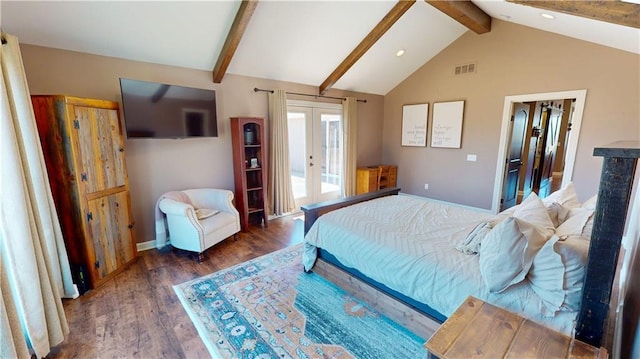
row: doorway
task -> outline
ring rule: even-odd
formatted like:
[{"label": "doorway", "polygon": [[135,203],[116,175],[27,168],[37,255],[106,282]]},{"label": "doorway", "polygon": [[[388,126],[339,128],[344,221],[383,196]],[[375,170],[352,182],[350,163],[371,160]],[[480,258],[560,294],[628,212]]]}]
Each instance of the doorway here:
[{"label": "doorway", "polygon": [[342,190],[342,105],[289,100],[288,105],[289,153],[291,172],[291,178],[295,201],[297,206],[324,201],[340,197]]},{"label": "doorway", "polygon": [[[498,212],[518,203],[532,191],[536,191],[544,197],[556,189],[571,182],[586,95],[586,90],[557,92],[509,96],[505,97],[502,125],[494,186],[494,195],[492,203],[492,212]],[[521,122],[527,117],[526,126]],[[517,122],[515,115],[520,116]]]}]

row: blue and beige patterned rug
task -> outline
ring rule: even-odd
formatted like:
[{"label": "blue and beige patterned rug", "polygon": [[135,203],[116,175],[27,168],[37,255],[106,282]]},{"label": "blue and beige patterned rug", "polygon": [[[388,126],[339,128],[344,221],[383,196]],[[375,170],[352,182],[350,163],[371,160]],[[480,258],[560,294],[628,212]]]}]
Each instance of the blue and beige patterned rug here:
[{"label": "blue and beige patterned rug", "polygon": [[206,346],[214,358],[408,358],[424,358],[426,353],[422,346],[423,340],[375,311],[316,274],[303,272],[301,261],[302,244],[300,244],[173,287]]}]

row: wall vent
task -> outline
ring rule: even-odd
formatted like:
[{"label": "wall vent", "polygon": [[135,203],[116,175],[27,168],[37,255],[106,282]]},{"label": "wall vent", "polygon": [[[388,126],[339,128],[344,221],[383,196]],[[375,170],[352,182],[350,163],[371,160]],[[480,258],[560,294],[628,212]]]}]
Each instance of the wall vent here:
[{"label": "wall vent", "polygon": [[469,63],[460,65],[456,65],[455,68],[454,73],[456,76],[461,75],[476,73],[477,69],[477,62],[473,62]]}]

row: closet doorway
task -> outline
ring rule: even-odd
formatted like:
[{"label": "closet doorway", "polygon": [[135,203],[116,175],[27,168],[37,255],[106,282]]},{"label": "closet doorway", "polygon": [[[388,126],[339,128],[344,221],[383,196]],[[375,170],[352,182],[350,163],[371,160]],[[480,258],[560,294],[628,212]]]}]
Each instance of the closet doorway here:
[{"label": "closet doorway", "polygon": [[289,100],[288,106],[289,155],[292,186],[297,207],[307,204],[338,198],[342,192],[342,105]]},{"label": "closet doorway", "polygon": [[509,96],[505,97],[502,126],[492,208],[495,213],[519,203],[533,191],[537,193],[543,198],[571,181],[586,94],[586,90]]}]

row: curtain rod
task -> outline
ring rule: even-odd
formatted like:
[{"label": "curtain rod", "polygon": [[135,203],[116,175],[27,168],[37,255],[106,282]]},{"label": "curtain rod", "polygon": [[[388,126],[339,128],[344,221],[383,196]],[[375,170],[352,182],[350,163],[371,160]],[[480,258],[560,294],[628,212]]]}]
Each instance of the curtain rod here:
[{"label": "curtain rod", "polygon": [[[336,97],[320,95],[308,94],[292,92],[286,92],[286,94],[302,96],[305,96],[317,98],[326,98],[339,100],[343,100],[346,98],[342,97]],[[273,93],[274,91],[272,90],[268,90],[264,89],[254,88],[254,92],[266,92]],[[357,102],[360,102],[367,103],[367,102],[366,98],[365,100],[357,99]]]}]

